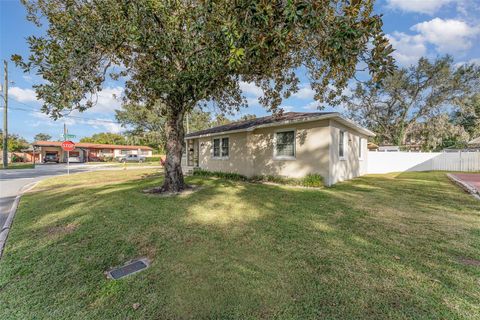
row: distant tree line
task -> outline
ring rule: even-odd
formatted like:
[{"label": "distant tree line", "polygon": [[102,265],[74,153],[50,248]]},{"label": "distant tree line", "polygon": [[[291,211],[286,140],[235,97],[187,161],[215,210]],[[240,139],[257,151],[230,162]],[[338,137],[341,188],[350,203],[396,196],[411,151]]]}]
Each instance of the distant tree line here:
[{"label": "distant tree line", "polygon": [[480,135],[480,66],[474,64],[456,65],[451,56],[445,56],[432,61],[422,57],[416,65],[406,68],[398,68],[390,75],[386,77],[381,85],[372,81],[358,84],[352,94],[344,99],[348,116],[378,134],[374,139],[375,143],[403,146],[407,148],[413,146],[419,147],[424,150],[440,150],[446,148],[464,148],[469,140]]},{"label": "distant tree line", "polygon": [[[133,104],[124,104],[120,110],[116,110],[116,118],[126,130],[123,135],[127,144],[137,144],[146,145],[164,152],[167,139],[165,132],[165,118],[160,111],[163,107],[159,106],[150,107]],[[184,120],[184,125],[189,132],[193,132],[216,126],[227,124],[233,121],[223,113],[216,113],[202,110],[198,106],[188,113]],[[244,120],[254,118],[257,116],[248,114],[243,116],[238,120]]]},{"label": "distant tree line", "polygon": [[[27,140],[17,134],[8,134],[8,151],[11,152],[18,152],[29,147],[29,144]],[[3,130],[0,129],[0,149],[3,150]]]}]

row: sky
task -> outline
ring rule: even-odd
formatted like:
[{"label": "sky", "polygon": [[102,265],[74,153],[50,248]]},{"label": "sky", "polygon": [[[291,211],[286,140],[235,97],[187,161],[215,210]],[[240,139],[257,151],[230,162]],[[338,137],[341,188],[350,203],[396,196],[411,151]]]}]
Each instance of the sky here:
[{"label": "sky", "polygon": [[[399,66],[406,67],[415,63],[422,55],[431,59],[448,54],[452,55],[457,63],[480,63],[480,0],[376,0],[375,11],[383,15],[384,31],[395,49],[394,56]],[[70,117],[55,121],[39,111],[41,104],[37,99],[32,86],[41,82],[41,78],[33,73],[25,74],[10,61],[9,66],[9,133],[18,134],[31,142],[37,133],[46,133],[59,140],[65,122],[70,133],[76,135],[75,141],[98,132],[122,132],[123,128],[115,121],[114,110],[120,108],[121,103],[118,98],[122,96],[124,87],[121,82],[108,81],[99,95],[96,106],[82,113],[76,112]],[[16,0],[0,0],[0,60],[9,60],[12,54],[29,55],[28,46],[25,39],[30,35],[42,35],[42,30],[26,20],[24,7]],[[305,77],[300,75],[301,85],[299,91],[283,103],[284,110],[301,112],[316,111],[316,104],[313,99],[314,93]],[[266,111],[258,104],[258,97],[262,96],[262,91],[252,83],[241,83],[241,87],[250,107],[243,110],[233,118],[246,114],[267,115]],[[0,73],[3,83],[3,62]],[[326,108],[331,111],[336,109]]]}]

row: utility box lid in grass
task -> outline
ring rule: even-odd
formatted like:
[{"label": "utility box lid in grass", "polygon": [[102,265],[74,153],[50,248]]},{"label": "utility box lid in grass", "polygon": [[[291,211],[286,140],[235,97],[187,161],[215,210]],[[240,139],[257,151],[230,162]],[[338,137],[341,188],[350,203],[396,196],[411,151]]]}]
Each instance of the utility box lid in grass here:
[{"label": "utility box lid in grass", "polygon": [[133,260],[124,265],[124,266],[117,268],[111,270],[106,272],[108,278],[116,280],[127,276],[141,271],[145,269],[149,266],[149,261],[146,259],[139,259],[137,260]]}]

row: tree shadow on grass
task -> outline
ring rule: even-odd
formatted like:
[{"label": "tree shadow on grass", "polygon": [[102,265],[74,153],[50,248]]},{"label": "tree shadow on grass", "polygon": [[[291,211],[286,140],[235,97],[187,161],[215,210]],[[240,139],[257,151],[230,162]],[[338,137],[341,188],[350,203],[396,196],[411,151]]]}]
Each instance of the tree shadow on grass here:
[{"label": "tree shadow on grass", "polygon": [[[471,245],[480,235],[472,237],[471,230],[478,227],[478,206],[447,186],[441,177],[436,185],[429,183],[428,175],[415,177],[411,175],[400,178],[364,177],[322,191],[190,177],[188,183],[204,185],[204,189],[184,197],[157,198],[144,195],[141,191],[162,181],[160,177],[152,177],[85,188],[68,184],[28,196],[22,204],[0,274],[0,296],[6,297],[6,310],[25,317],[34,314],[49,318],[60,305],[65,316],[96,318],[134,317],[153,318],[400,318],[467,318],[474,314],[478,299],[473,282],[478,273],[471,267],[460,266],[451,260],[458,254],[476,255],[480,248]],[[153,262],[149,269],[134,276],[113,282],[103,279],[103,271],[138,256],[148,256]],[[130,306],[139,301],[143,307],[134,312]],[[432,206],[430,195],[444,200]],[[417,189],[427,185],[430,193],[419,193]],[[13,286],[20,295],[7,296]],[[28,302],[19,296],[29,299],[28,312],[20,307]],[[459,202],[468,206],[458,214]]]}]

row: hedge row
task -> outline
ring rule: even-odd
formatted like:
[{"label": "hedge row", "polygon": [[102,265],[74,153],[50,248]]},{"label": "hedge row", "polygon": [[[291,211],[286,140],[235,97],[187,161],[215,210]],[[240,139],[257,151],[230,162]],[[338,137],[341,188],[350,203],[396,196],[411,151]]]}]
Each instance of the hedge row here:
[{"label": "hedge row", "polygon": [[318,174],[309,174],[302,178],[287,178],[279,176],[269,175],[260,175],[249,178],[241,174],[224,172],[201,170],[203,169],[198,169],[193,172],[193,176],[212,177],[216,177],[236,181],[263,182],[269,182],[281,184],[290,185],[309,187],[323,187],[324,185],[322,176]]}]

